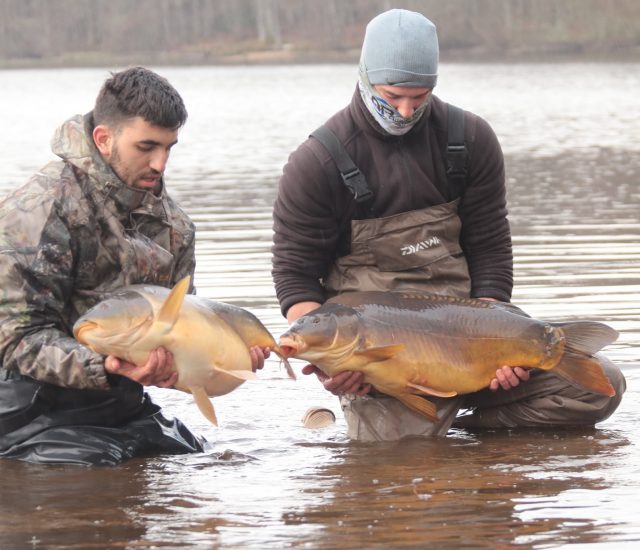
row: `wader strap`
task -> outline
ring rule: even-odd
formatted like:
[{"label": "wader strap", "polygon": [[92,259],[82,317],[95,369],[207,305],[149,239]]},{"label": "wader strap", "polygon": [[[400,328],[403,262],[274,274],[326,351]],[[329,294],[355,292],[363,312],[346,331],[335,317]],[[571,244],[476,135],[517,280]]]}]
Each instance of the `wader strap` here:
[{"label": "wader strap", "polygon": [[341,142],[331,130],[325,126],[321,126],[310,135],[316,139],[326,148],[334,160],[340,172],[343,181],[346,186],[353,195],[356,202],[362,204],[370,202],[373,198],[373,193],[368,184],[365,177],[354,163],[344,148]]},{"label": "wader strap", "polygon": [[[465,140],[465,123],[464,110],[448,103],[448,127],[447,146],[445,156],[446,168],[448,201],[454,200],[462,196],[466,184],[468,169],[468,151]],[[314,131],[310,136],[318,140],[327,150],[335,161],[344,183],[359,204],[370,204],[373,199],[373,192],[370,188],[364,176],[354,163],[337,137],[330,129],[323,125]],[[370,206],[369,208],[370,213],[374,214]]]},{"label": "wader strap", "polygon": [[466,184],[468,165],[468,152],[465,141],[465,130],[464,111],[460,108],[448,103],[448,136],[446,153],[445,157],[446,161],[446,172],[448,184],[449,201],[450,201],[462,196]]}]

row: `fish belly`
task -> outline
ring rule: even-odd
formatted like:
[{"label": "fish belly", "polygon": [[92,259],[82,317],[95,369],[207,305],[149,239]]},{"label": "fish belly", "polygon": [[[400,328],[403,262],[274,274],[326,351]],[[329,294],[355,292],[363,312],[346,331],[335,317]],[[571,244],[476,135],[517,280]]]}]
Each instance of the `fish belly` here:
[{"label": "fish belly", "polygon": [[167,346],[173,352],[178,374],[178,389],[202,387],[209,396],[224,395],[239,386],[244,380],[232,375],[233,371],[251,371],[251,359],[247,345],[230,326],[218,319],[210,319],[205,316],[195,315],[182,318],[175,326]]}]

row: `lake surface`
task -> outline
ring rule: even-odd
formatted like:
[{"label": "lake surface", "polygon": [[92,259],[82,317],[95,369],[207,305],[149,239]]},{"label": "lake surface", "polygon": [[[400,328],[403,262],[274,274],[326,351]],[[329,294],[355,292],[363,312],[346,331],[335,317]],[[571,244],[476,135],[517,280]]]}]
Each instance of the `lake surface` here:
[{"label": "lake surface", "polygon": [[[570,63],[564,64],[443,64],[437,95],[485,117],[493,125],[505,151],[515,258],[514,302],[536,317],[551,320],[591,319],[608,323],[621,333],[618,341],[604,350],[624,371],[629,386],[619,410],[593,430],[478,432],[452,431],[448,437],[373,444],[349,443],[337,402],[311,376],[289,381],[276,359],[269,359],[259,379],[215,400],[220,426],[217,430],[202,417],[189,396],[172,390],[150,389],[155,400],[210,441],[211,450],[197,455],[135,459],[115,468],[43,467],[5,460],[0,463],[0,548],[327,548],[480,548],[637,547],[640,537],[637,506],[640,489],[640,277],[640,64]],[[276,336],[287,327],[277,305],[270,275],[271,209],[280,172],[290,152],[332,113],[347,104],[355,87],[356,67],[341,65],[158,69],[182,94],[191,116],[172,155],[166,178],[169,189],[198,224],[196,287],[203,296],[240,305],[254,312]],[[48,144],[54,128],[71,115],[90,111],[107,69],[0,71],[0,194],[19,185],[51,157]],[[304,429],[300,420],[309,406],[326,406],[339,416],[335,425],[321,430]],[[293,361],[298,373],[304,363]]]}]

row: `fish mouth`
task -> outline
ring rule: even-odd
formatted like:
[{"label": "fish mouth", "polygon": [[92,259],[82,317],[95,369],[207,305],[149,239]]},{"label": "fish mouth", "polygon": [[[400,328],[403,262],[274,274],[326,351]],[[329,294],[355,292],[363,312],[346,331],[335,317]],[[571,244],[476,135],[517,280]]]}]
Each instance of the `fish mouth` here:
[{"label": "fish mouth", "polygon": [[284,336],[279,339],[278,345],[281,351],[283,356],[287,359],[293,357],[301,351],[302,346],[293,338]]}]

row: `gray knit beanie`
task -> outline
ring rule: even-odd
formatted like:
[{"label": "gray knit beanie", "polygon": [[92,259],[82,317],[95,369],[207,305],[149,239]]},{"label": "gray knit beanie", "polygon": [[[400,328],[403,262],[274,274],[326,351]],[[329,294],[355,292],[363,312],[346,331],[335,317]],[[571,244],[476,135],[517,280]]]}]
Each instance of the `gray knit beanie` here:
[{"label": "gray knit beanie", "polygon": [[432,22],[421,14],[403,9],[392,9],[381,14],[372,19],[367,26],[361,54],[361,68],[365,70],[371,84],[393,85],[407,87],[421,87],[432,88],[436,86],[439,51],[436,27]]}]

